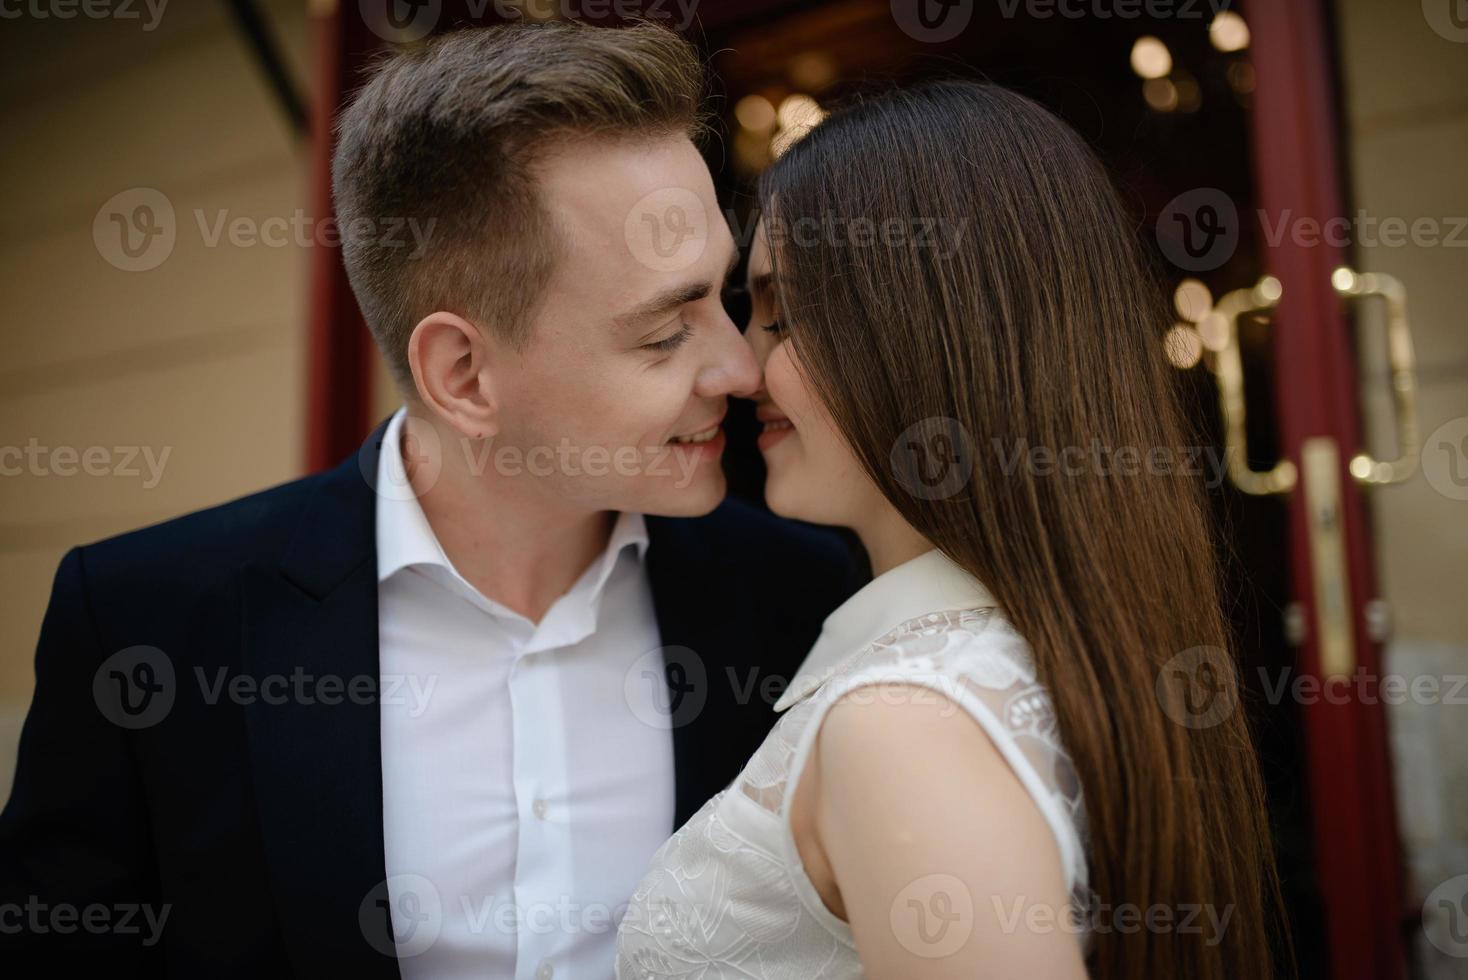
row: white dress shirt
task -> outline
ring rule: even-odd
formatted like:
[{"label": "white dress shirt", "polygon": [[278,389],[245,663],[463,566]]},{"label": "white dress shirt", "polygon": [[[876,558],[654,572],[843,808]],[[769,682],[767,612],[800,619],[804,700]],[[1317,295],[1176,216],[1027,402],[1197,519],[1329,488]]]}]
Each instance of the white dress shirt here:
[{"label": "white dress shirt", "polygon": [[499,977],[532,980],[612,977],[617,924],[651,857],[674,829],[673,739],[655,685],[628,679],[661,644],[643,559],[649,540],[641,514],[620,513],[606,549],[537,624],[477,591],[450,563],[405,479],[400,441],[406,410],[398,410],[386,431],[377,474],[376,536],[378,573],[385,857],[395,941],[404,980]]}]

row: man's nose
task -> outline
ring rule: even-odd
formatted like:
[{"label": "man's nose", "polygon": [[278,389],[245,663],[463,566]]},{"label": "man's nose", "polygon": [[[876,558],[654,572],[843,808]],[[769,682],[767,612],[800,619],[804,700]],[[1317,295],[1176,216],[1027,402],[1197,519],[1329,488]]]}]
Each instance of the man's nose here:
[{"label": "man's nose", "polygon": [[700,375],[696,393],[705,397],[732,395],[739,397],[750,397],[760,390],[763,384],[762,371],[752,349],[732,321],[725,315],[716,327],[717,337],[711,351],[709,362]]}]

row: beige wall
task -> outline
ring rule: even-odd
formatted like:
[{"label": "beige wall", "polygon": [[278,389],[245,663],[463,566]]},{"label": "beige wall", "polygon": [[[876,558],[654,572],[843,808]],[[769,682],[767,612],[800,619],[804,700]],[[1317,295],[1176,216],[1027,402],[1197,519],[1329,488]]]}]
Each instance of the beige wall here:
[{"label": "beige wall", "polygon": [[[198,208],[211,226],[220,211],[258,221],[306,208],[306,159],[222,3],[173,2],[151,31],[144,21],[8,19],[0,31],[0,124],[7,148],[0,158],[0,305],[6,357],[0,370],[0,447],[93,450],[93,469],[124,470],[103,475],[36,473],[28,460],[0,459],[21,474],[0,476],[0,680],[0,800],[9,794],[18,728],[32,691],[34,644],[55,569],[66,548],[297,476],[302,459],[306,249],[207,243],[195,217]],[[92,228],[98,210],[114,195],[138,186],[160,190],[174,208],[175,245],[165,260],[149,271],[123,271],[109,264]],[[302,88],[306,83],[307,18],[304,0],[263,3]],[[155,486],[140,454],[131,477],[123,464],[133,446],[164,462]],[[66,457],[48,453],[42,460],[46,470],[65,470]]]},{"label": "beige wall", "polygon": [[[1382,242],[1357,248],[1357,261],[1362,270],[1389,273],[1405,283],[1417,355],[1425,471],[1404,485],[1373,490],[1371,503],[1382,594],[1392,610],[1393,632],[1387,650],[1387,670],[1407,677],[1464,675],[1468,666],[1468,503],[1441,492],[1451,460],[1428,436],[1447,422],[1468,426],[1468,333],[1464,300],[1468,279],[1468,229],[1461,229],[1456,247],[1422,243],[1393,247]],[[1423,4],[1338,0],[1338,12],[1354,205],[1375,218],[1468,220],[1468,34],[1453,41],[1434,30]],[[1468,869],[1468,704],[1403,704],[1390,710],[1402,829],[1418,903],[1437,885]],[[1365,351],[1367,423],[1380,456],[1392,448],[1390,400],[1378,353]],[[1468,978],[1468,960],[1449,957],[1419,938],[1422,976]],[[1365,340],[1381,343],[1380,334],[1367,330]],[[1450,0],[1441,0],[1442,20]]]}]

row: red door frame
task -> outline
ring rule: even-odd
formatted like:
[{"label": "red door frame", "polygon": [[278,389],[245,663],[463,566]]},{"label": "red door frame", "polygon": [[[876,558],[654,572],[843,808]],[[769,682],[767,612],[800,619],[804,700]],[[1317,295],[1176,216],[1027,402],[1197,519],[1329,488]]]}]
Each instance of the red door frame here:
[{"label": "red door frame", "polygon": [[[308,325],[305,468],[310,473],[333,466],[356,450],[371,426],[373,360],[376,351],[349,285],[339,248],[322,246],[310,250]],[[356,85],[359,72],[380,42],[356,13],[356,4],[312,4],[324,9],[312,19],[315,71],[311,115],[311,162],[309,199],[313,214],[324,218],[333,215],[331,196],[331,164],[334,122],[338,109]]]},{"label": "red door frame", "polygon": [[[1315,699],[1301,706],[1312,808],[1317,879],[1324,907],[1331,977],[1346,980],[1367,976],[1388,980],[1405,976],[1404,887],[1383,705],[1361,701],[1361,687],[1349,685],[1347,698]],[[1274,319],[1277,411],[1283,452],[1298,463],[1306,438],[1331,437],[1340,449],[1341,513],[1357,668],[1369,677],[1381,677],[1381,650],[1367,629],[1364,607],[1376,594],[1374,555],[1362,492],[1346,468],[1361,443],[1357,369],[1341,305],[1331,285],[1331,273],[1352,258],[1342,249],[1322,241],[1305,247],[1286,236],[1266,249],[1266,270],[1280,280],[1284,292]],[[1257,83],[1251,122],[1258,205],[1274,224],[1284,214],[1324,221],[1344,214],[1333,86],[1333,62],[1323,0],[1260,0],[1247,5]],[[1289,554],[1293,595],[1312,626],[1300,650],[1299,673],[1322,677],[1303,481],[1309,476],[1301,466],[1301,484],[1289,495]]]}]

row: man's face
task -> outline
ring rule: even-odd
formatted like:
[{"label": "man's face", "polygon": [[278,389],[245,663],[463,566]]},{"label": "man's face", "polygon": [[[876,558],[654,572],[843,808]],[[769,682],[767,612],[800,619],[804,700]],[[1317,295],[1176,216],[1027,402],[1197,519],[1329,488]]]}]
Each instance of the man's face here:
[{"label": "man's face", "polygon": [[542,199],[561,235],[564,250],[535,317],[528,346],[518,353],[491,339],[500,428],[491,451],[518,448],[526,477],[568,501],[591,510],[609,509],[678,516],[705,514],[720,503],[727,489],[720,463],[727,396],[757,390],[760,374],[752,353],[723,307],[721,292],[738,251],[717,202],[709,171],[691,140],[679,137],[649,142],[579,142],[556,151],[538,168]]}]

